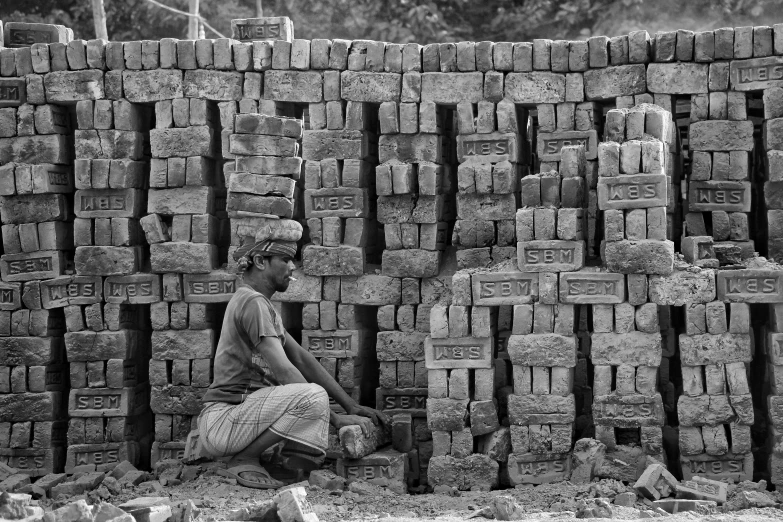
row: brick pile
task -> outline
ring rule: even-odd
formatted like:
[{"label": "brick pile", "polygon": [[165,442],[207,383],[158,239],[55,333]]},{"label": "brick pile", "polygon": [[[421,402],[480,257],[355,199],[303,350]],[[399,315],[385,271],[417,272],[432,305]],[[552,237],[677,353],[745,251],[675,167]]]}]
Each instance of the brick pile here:
[{"label": "brick pile", "polygon": [[[674,128],[670,113],[657,106],[642,104],[629,109],[612,109],[607,115],[606,141],[599,145],[598,190],[598,206],[602,213],[604,228],[603,232],[602,255],[606,268],[620,276],[615,280],[619,291],[611,299],[592,305],[591,362],[593,366],[593,415],[597,439],[604,443],[612,459],[602,472],[623,480],[635,480],[648,455],[665,463],[662,426],[665,422],[664,406],[659,387],[659,370],[664,352],[658,306],[648,298],[648,274],[670,275],[674,264],[674,243],[667,239],[667,205],[672,187],[671,171],[667,166]],[[666,355],[673,356],[673,346],[669,345]]]},{"label": "brick pile", "polygon": [[679,336],[680,357],[682,365],[683,393],[678,399],[679,441],[683,478],[688,479],[695,475],[718,480],[727,478],[733,481],[750,480],[753,474],[751,427],[754,423],[754,409],[749,387],[748,366],[752,359],[753,338],[750,326],[750,308],[747,303],[711,301],[706,303],[686,305],[686,331]]},{"label": "brick pile", "polygon": [[[764,148],[766,152],[764,194],[767,211],[766,218],[768,225],[768,254],[770,258],[777,260],[781,259],[781,248],[783,237],[780,226],[783,215],[783,203],[778,195],[783,179],[783,141],[781,141],[781,122],[783,122],[783,87],[772,87],[764,90],[763,98],[764,110]],[[780,336],[783,326],[780,322],[782,310],[781,305],[773,304],[770,308],[770,322],[764,351],[767,355],[768,379],[768,387],[767,408],[770,419],[769,468],[772,483],[776,485],[783,484],[783,452],[780,444],[783,430],[783,371],[780,344]]]},{"label": "brick pile", "polygon": [[[69,402],[68,451],[64,469],[69,473],[107,471],[126,459],[139,465],[148,461],[151,425],[148,374],[150,352],[148,314],[141,305],[160,299],[160,276],[140,273],[145,256],[143,233],[139,221],[144,211],[149,166],[145,159],[145,133],[149,130],[151,113],[148,108],[132,104],[127,99],[105,100],[80,99],[76,101],[75,164],[76,189],[73,228],[75,277],[58,283],[67,289],[73,286],[77,291],[65,292],[66,299],[52,305],[64,307],[67,330],[65,341],[70,370],[71,395]],[[76,40],[69,45],[69,68],[76,69],[85,66],[86,44]],[[95,286],[103,291],[86,293]]]},{"label": "brick pile", "polygon": [[750,156],[754,146],[753,134],[754,126],[748,115],[746,93],[731,91],[725,92],[717,91],[706,94],[693,95],[691,99],[691,122],[689,130],[689,144],[691,165],[688,186],[687,212],[685,216],[686,235],[700,238],[711,237],[716,258],[721,265],[738,263],[752,255],[755,250],[755,244],[751,237],[748,214],[751,209],[751,183],[749,178]]},{"label": "brick pile", "polygon": [[[430,332],[425,345],[425,358],[428,376],[427,422],[432,431],[433,449],[429,478],[434,487],[460,478],[443,477],[443,469],[458,467],[469,459],[495,470],[495,480],[480,486],[491,487],[497,486],[497,470],[500,466],[491,456],[504,460],[508,453],[509,432],[506,427],[500,435],[494,435],[500,428],[494,385],[493,354],[493,338],[496,328],[496,315],[487,306],[437,305],[432,308],[430,319]],[[489,455],[476,452],[476,448],[483,448]]]},{"label": "brick pile", "polygon": [[[63,297],[67,285],[46,285],[41,282],[62,275],[73,258],[73,233],[68,220],[72,219],[73,171],[73,147],[69,138],[72,131],[72,116],[65,107],[47,104],[40,75],[35,77],[30,88],[23,75],[49,71],[48,51],[44,61],[29,46],[20,50],[4,49],[1,71],[4,76],[22,76],[4,83],[4,100],[0,102],[0,165],[0,218],[2,222],[3,254],[0,258],[0,304],[1,323],[0,350],[0,400],[2,412],[0,427],[0,460],[35,478],[61,469],[65,461],[68,389],[68,368],[63,337],[66,325],[65,316],[52,302]],[[64,27],[56,26],[53,39],[64,52],[69,39]],[[90,291],[101,293],[99,284]]]},{"label": "brick pile", "polygon": [[151,462],[183,456],[188,435],[196,426],[196,419],[201,410],[201,398],[212,380],[212,358],[217,340],[220,315],[217,305],[228,300],[235,287],[235,275],[217,271],[226,252],[225,185],[222,173],[221,113],[216,102],[236,101],[242,97],[244,76],[233,69],[232,42],[203,40],[198,43],[183,41],[160,47],[157,59],[186,70],[182,97],[154,99],[155,125],[150,131],[150,170],[147,213],[142,222],[150,250],[150,270],[161,277],[161,295],[150,307],[152,351],[149,364],[150,406],[154,416],[154,442],[151,449]]},{"label": "brick pile", "polygon": [[586,445],[572,452],[575,439],[593,435],[607,446],[608,459],[578,480],[600,476],[635,480],[654,458],[676,474],[738,479],[763,476],[780,483],[777,303],[783,302],[781,267],[753,256],[754,249],[779,262],[781,85],[777,76],[783,49],[783,26],[594,36],[585,41],[482,42],[406,45],[360,40],[295,39],[288,18],[234,20],[233,38],[120,42],[74,40],[66,27],[41,24],[5,24],[6,47],[0,48],[0,199],[3,251],[0,260],[0,365],[0,459],[31,472],[107,470],[121,455],[146,465],[154,412],[154,461],[181,455],[211,375],[211,360],[223,311],[237,284],[231,255],[244,235],[301,240],[301,261],[287,292],[273,297],[287,327],[353,398],[393,415],[392,431],[363,439],[353,428],[331,434],[338,471],[347,479],[366,478],[397,491],[419,486],[477,489],[566,478],[581,462]]},{"label": "brick pile", "polygon": [[520,177],[528,172],[525,163],[529,162],[528,142],[525,136],[528,116],[524,110],[518,116],[516,106],[506,100],[496,104],[492,101],[482,100],[477,105],[477,117],[472,103],[464,102],[457,104],[459,131],[457,139],[457,158],[460,163],[457,172],[457,220],[454,225],[452,243],[461,248],[457,252],[458,268],[482,267],[516,257],[514,213],[519,204]]},{"label": "brick pile", "polygon": [[764,338],[767,357],[767,369],[769,377],[767,402],[766,406],[770,420],[769,427],[770,434],[768,447],[769,453],[768,463],[770,474],[771,482],[777,486],[783,483],[783,453],[780,449],[780,445],[783,435],[783,392],[783,358],[781,354],[781,344],[783,329],[781,322],[783,310],[780,304],[770,305],[772,318],[766,340]]}]

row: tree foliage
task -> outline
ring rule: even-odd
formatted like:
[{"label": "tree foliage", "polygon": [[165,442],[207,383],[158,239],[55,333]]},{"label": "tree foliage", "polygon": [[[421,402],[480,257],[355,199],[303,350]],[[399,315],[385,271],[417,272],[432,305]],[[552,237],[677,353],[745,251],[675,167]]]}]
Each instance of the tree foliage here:
[{"label": "tree foliage", "polygon": [[[783,21],[783,7],[778,0],[617,0],[264,0],[265,15],[288,15],[293,19],[297,38],[321,38],[370,39],[402,43],[413,42],[425,43],[457,41],[529,41],[535,38],[580,39],[599,34],[612,36],[643,28],[652,33],[662,30],[687,29],[698,31],[730,26],[763,25]],[[187,31],[186,17],[158,7],[145,0],[104,0],[110,38],[114,40],[158,39],[165,37],[185,38]],[[89,39],[94,37],[90,0],[25,0],[21,2],[3,2],[0,6],[0,20],[59,23],[72,27],[77,38]],[[230,36],[230,19],[255,16],[255,0],[201,0],[201,14],[223,35]],[[188,0],[158,0],[168,5],[187,12]],[[207,29],[206,38],[218,37]]]}]

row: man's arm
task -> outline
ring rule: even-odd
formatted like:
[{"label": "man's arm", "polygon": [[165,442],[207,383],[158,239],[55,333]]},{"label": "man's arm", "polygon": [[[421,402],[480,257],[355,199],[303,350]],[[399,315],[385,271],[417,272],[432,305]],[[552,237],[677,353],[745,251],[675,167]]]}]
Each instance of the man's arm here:
[{"label": "man's arm", "polygon": [[[308,373],[310,377],[306,378],[296,365],[292,363],[279,339],[275,337],[264,337],[257,347],[264,353],[264,358],[278,381],[282,384],[306,383],[311,382],[322,385],[330,396],[333,392],[329,382],[333,383],[336,388],[335,393],[339,394],[358,407],[351,399],[314,358],[316,367],[306,365],[302,366],[314,370],[321,369],[326,378],[320,382],[311,377],[316,373],[312,371]],[[330,423],[338,429],[343,426],[353,424],[360,425],[365,435],[369,436],[372,429],[372,423],[370,418],[350,415],[346,416],[339,416],[330,410]]]},{"label": "man's arm", "polygon": [[366,407],[360,405],[346,393],[333,377],[329,374],[312,354],[303,348],[286,331],[286,343],[284,348],[290,360],[302,373],[309,381],[321,385],[334,400],[346,410],[348,416],[341,416],[331,413],[331,423],[338,428],[342,425],[359,424],[364,432],[365,436],[369,436],[372,425],[366,423],[367,419],[371,420],[374,424],[380,423],[385,426],[390,426],[390,419],[383,413],[374,409]]},{"label": "man's arm", "polygon": [[289,359],[278,337],[263,337],[257,347],[261,351],[266,362],[269,366],[277,380],[282,384],[307,383],[308,381],[297,368]]}]

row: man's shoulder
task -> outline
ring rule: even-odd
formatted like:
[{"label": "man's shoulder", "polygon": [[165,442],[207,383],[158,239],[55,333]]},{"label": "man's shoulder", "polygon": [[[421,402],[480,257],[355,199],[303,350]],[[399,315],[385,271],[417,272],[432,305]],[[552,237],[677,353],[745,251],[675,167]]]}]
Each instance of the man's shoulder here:
[{"label": "man's shoulder", "polygon": [[259,298],[263,300],[263,295],[253,289],[247,285],[241,284],[234,293],[230,301],[241,302],[246,302],[255,300]]},{"label": "man's shoulder", "polygon": [[236,291],[231,300],[233,303],[237,313],[247,312],[251,310],[251,305],[257,306],[263,310],[269,310],[272,314],[274,310],[272,303],[261,293],[246,285],[241,285]]}]

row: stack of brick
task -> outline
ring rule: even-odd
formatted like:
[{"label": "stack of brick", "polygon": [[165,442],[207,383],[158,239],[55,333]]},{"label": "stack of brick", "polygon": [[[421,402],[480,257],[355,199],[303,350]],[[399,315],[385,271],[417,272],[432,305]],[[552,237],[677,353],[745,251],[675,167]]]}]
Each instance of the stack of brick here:
[{"label": "stack of brick", "polygon": [[[599,178],[620,176],[615,180],[599,181],[599,205],[604,212],[604,241],[677,240],[681,211],[678,202],[678,192],[681,159],[672,115],[667,107],[671,107],[671,95],[655,95],[655,106],[648,103],[638,104],[643,98],[635,97],[637,105],[607,112],[606,141],[598,146],[602,166],[599,170]],[[674,385],[668,377],[669,360],[676,352],[676,340],[669,319],[671,310],[667,307],[660,307],[658,311],[662,345],[662,360],[659,369],[661,390],[664,392],[666,412],[673,412],[675,407]],[[635,284],[647,285],[637,275],[628,274],[629,297]],[[670,241],[663,246],[667,253],[662,259],[666,265],[670,257],[668,253]],[[651,270],[667,272],[664,265]],[[612,270],[619,270],[616,262],[610,266]],[[623,177],[638,172],[642,173],[635,177]],[[649,177],[650,173],[659,177]],[[621,185],[616,187],[613,181]],[[642,190],[637,194],[633,190]]]},{"label": "stack of brick", "polygon": [[764,120],[763,143],[766,156],[764,175],[764,195],[766,210],[766,220],[768,232],[767,257],[779,262],[783,259],[783,195],[783,141],[783,87],[773,87],[764,90],[763,98],[764,108]]},{"label": "stack of brick", "polygon": [[624,302],[626,294],[626,277],[621,274],[609,273],[603,268],[587,267],[575,272],[561,273],[559,281],[559,288],[555,286],[555,302],[562,306],[569,305],[576,306],[577,322],[575,330],[578,341],[578,350],[576,364],[573,371],[573,389],[576,413],[575,428],[577,439],[595,436],[593,413],[594,386],[590,377],[593,371],[590,361],[592,346],[592,307],[600,305],[610,306]]},{"label": "stack of brick", "polygon": [[[72,131],[70,117],[66,108],[46,104],[41,77],[32,72],[42,72],[43,61],[32,59],[30,44],[24,48],[25,34],[42,30],[56,41],[67,41],[64,27],[39,24],[12,24],[7,25],[6,37],[16,48],[2,49],[2,75],[21,77],[0,79],[0,219],[2,223],[3,254],[0,258],[0,310],[2,329],[0,336],[0,382],[0,460],[34,477],[62,471],[65,459],[68,371],[63,340],[65,323],[62,311],[44,307],[42,283],[64,274],[73,254],[73,237],[70,225],[73,189],[72,148],[67,135]],[[24,76],[30,73],[33,79],[29,87]]]},{"label": "stack of brick", "polygon": [[70,368],[71,391],[69,401],[68,449],[65,471],[69,473],[110,470],[125,459],[138,466],[147,460],[143,455],[149,451],[151,423],[148,374],[150,347],[147,320],[148,308],[134,305],[136,292],[144,292],[143,302],[160,298],[159,277],[141,273],[139,279],[132,276],[106,278],[101,292],[101,277],[76,276],[49,281],[41,287],[50,295],[59,293],[60,300],[49,300],[49,306],[64,306],[66,319],[65,345]]},{"label": "stack of brick", "polygon": [[[634,153],[639,141],[646,142],[652,137],[661,142],[663,149],[659,151],[659,145],[648,144],[643,146],[643,156],[649,157],[653,152],[653,148],[658,153],[660,168],[656,166],[647,166],[642,158],[642,173],[652,173],[651,168],[655,169],[655,173],[664,173],[667,177],[666,220],[666,239],[675,240],[680,227],[681,215],[679,200],[679,191],[673,188],[680,186],[681,162],[676,128],[670,109],[670,103],[657,103],[653,105],[646,103],[608,112],[605,133],[605,141],[622,144],[627,141],[634,141],[632,148],[625,153]],[[612,173],[603,173],[598,176],[615,175],[619,172],[626,173],[622,164],[618,171],[614,167],[615,158],[611,159]],[[618,155],[613,144],[602,145],[604,154]],[[632,156],[626,156],[629,160]]]},{"label": "stack of brick", "polygon": [[77,274],[89,276],[108,276],[132,274],[141,271],[144,257],[141,245],[145,242],[138,222],[144,211],[146,180],[149,167],[144,160],[144,132],[148,127],[149,114],[144,108],[124,100],[83,100],[76,103],[77,129],[75,135],[76,154],[75,167],[75,182],[76,188],[73,230],[74,243],[76,247],[75,266]]},{"label": "stack of brick", "polygon": [[[305,161],[305,211],[311,244],[306,245],[302,252],[303,270],[306,275],[324,277],[324,285],[331,295],[316,303],[304,305],[302,320],[302,344],[318,358],[321,363],[351,396],[358,401],[362,396],[362,380],[365,370],[370,371],[375,332],[373,312],[363,307],[341,302],[340,289],[342,276],[363,276],[368,262],[377,260],[374,198],[375,194],[372,167],[376,161],[375,125],[368,103],[349,101],[344,108],[341,101],[327,101],[309,106],[309,127],[304,136],[302,154]],[[363,395],[371,394],[373,390],[365,389]]]},{"label": "stack of brick", "polygon": [[[768,258],[778,262],[783,261],[783,233],[780,228],[783,223],[783,199],[780,195],[783,187],[783,88],[773,87],[764,90],[763,98],[764,106],[764,148],[766,153],[764,194],[767,211],[766,216],[768,227]],[[772,483],[779,487],[783,484],[783,410],[783,350],[781,350],[783,326],[783,306],[776,304],[771,306],[771,319],[766,346],[768,374],[767,406],[770,423],[770,434],[768,468]]]},{"label": "stack of brick", "polygon": [[492,458],[497,448],[508,444],[509,430],[500,426],[494,379],[494,337],[497,332],[497,315],[489,306],[434,305],[430,315],[430,334],[425,341],[425,359],[428,377],[427,422],[432,433],[433,449],[428,469],[430,486],[454,483],[454,477],[444,476],[444,469],[455,473],[462,467],[473,467],[483,469],[487,481],[473,486],[486,488],[498,486],[500,464]]},{"label": "stack of brick", "polygon": [[508,480],[510,484],[538,484],[566,479],[570,474],[570,458],[576,414],[574,388],[574,370],[577,363],[578,339],[576,335],[579,307],[573,303],[557,303],[558,273],[579,271],[585,264],[586,168],[585,146],[566,146],[559,147],[556,155],[559,163],[542,164],[542,168],[559,167],[560,172],[550,171],[529,175],[522,179],[522,208],[516,212],[517,264],[522,273],[533,276],[539,291],[532,294],[539,302],[532,304],[516,304],[513,309],[512,333],[507,344],[508,357],[513,367],[513,395],[508,396],[508,419],[511,425],[511,454],[508,459]]},{"label": "stack of brick", "polygon": [[593,386],[593,418],[596,428],[596,439],[604,443],[615,460],[627,463],[610,466],[606,473],[619,480],[635,480],[644,468],[645,456],[649,455],[665,463],[662,428],[666,419],[661,395],[658,390],[658,377],[662,354],[662,345],[657,306],[647,301],[646,276],[628,275],[628,300],[617,304],[593,304],[593,323],[591,359],[594,373]]},{"label": "stack of brick", "polygon": [[381,163],[375,170],[375,185],[378,196],[378,221],[383,224],[385,243],[382,262],[384,274],[396,277],[430,277],[438,275],[448,230],[446,220],[452,218],[449,196],[453,191],[453,185],[443,146],[448,142],[446,135],[452,128],[444,110],[433,102],[403,103],[386,102],[381,105],[379,113],[380,126],[379,159]]},{"label": "stack of brick", "polygon": [[[537,109],[537,156],[540,175],[545,178],[552,171],[559,171],[564,179],[569,167],[563,167],[565,147],[582,146],[584,150],[584,171],[581,175],[584,186],[574,186],[575,179],[563,183],[562,198],[578,198],[580,203],[574,208],[585,208],[585,226],[584,235],[587,257],[597,257],[596,229],[597,207],[596,187],[598,176],[597,150],[602,119],[599,105],[594,102],[586,102],[578,103],[570,100],[559,104],[538,104]],[[522,206],[550,206],[545,203],[526,202],[525,182],[523,178],[522,185]],[[552,180],[541,180],[545,183],[552,184]],[[550,190],[549,197],[555,196]],[[570,206],[563,203],[563,207]],[[567,162],[573,162],[572,158]]]},{"label": "stack of brick", "polygon": [[[159,276],[138,273],[144,268],[144,242],[139,220],[144,211],[148,170],[144,149],[145,133],[149,127],[150,114],[147,110],[124,99],[106,100],[94,93],[79,98],[76,104],[75,217],[73,224],[76,276],[46,286],[50,293],[60,286],[61,299],[49,305],[64,307],[67,330],[66,350],[70,366],[71,391],[69,401],[68,451],[65,468],[68,473],[110,469],[123,460],[141,464],[141,440],[150,428],[148,378],[149,340],[144,307],[132,306],[160,299]],[[70,69],[79,69],[92,54],[80,40],[70,43],[67,56]],[[63,291],[62,287],[79,289],[75,292]]]},{"label": "stack of brick", "polygon": [[298,194],[296,183],[299,176],[302,161],[299,157],[299,142],[302,137],[302,121],[297,119],[250,113],[234,114],[233,132],[229,139],[229,151],[235,158],[233,169],[226,171],[228,182],[227,210],[235,226],[249,225],[258,227],[263,221],[257,218],[266,218],[267,222],[290,220],[296,214],[295,204]]},{"label": "stack of brick", "polygon": [[510,484],[537,484],[565,480],[570,476],[574,426],[576,415],[575,396],[573,392],[578,340],[575,332],[578,306],[571,304],[545,304],[540,303],[514,305],[513,329],[506,348],[513,367],[513,394],[507,398],[512,452],[508,458],[508,479]]},{"label": "stack of brick", "polygon": [[[212,301],[222,302],[225,298],[225,283],[233,290],[234,278],[216,270],[219,265],[219,221],[216,215],[216,193],[223,184],[219,160],[221,147],[218,140],[219,116],[214,98],[225,100],[218,92],[218,97],[209,86],[229,75],[230,99],[241,93],[241,78],[232,76],[239,73],[195,69],[186,73],[183,89],[187,97],[160,100],[155,103],[155,128],[149,132],[152,157],[147,213],[142,222],[150,248],[151,271],[162,275],[162,299],[150,306],[152,322],[152,359],[149,364],[151,391],[151,408],[155,416],[155,441],[152,448],[152,464],[161,459],[182,457],[187,436],[195,426],[195,420],[201,409],[201,399],[212,378],[212,357],[216,343],[219,313]],[[204,54],[221,63],[227,60],[209,46]]]},{"label": "stack of brick", "polygon": [[750,365],[753,352],[753,335],[750,323],[749,304],[741,302],[732,302],[728,305],[722,301],[694,303],[685,306],[685,332],[679,335],[680,356],[682,367],[683,390],[678,402],[680,460],[684,479],[696,476],[738,482],[752,479],[754,466],[751,450],[751,427],[754,422],[754,410],[749,383]]},{"label": "stack of brick", "polygon": [[[319,303],[304,304],[302,318],[302,345],[317,357],[322,365],[355,400],[369,400],[374,392],[369,386],[363,386],[364,376],[372,374],[375,322],[374,313],[359,302],[344,303],[341,286],[344,278],[362,276],[370,261],[377,261],[375,211],[375,182],[371,171],[377,160],[376,118],[365,101],[350,101],[344,106],[342,101],[332,100],[309,104],[308,129],[303,133],[302,156],[305,161],[305,176],[304,213],[308,226],[310,243],[302,249],[303,272],[309,276],[323,277],[324,294]],[[333,79],[339,84],[340,77],[338,73]],[[337,412],[342,409],[335,404]]]},{"label": "stack of brick", "polygon": [[167,292],[165,299],[150,306],[152,322],[152,351],[149,366],[150,383],[152,387],[151,406],[155,414],[154,423],[155,441],[152,446],[152,463],[169,458],[181,458],[184,454],[186,439],[191,430],[196,428],[196,419],[201,410],[201,398],[212,381],[212,360],[219,324],[215,324],[220,316],[215,303],[224,301],[235,289],[235,279],[219,280],[212,274],[184,274],[183,287],[192,291],[183,293]]},{"label": "stack of brick", "polygon": [[[67,221],[71,218],[72,206],[69,196],[73,194],[72,148],[66,134],[70,132],[70,119],[65,109],[52,105],[34,105],[26,104],[0,109],[0,155],[1,192],[0,207],[4,255],[0,259],[0,274],[5,282],[48,279],[62,275],[73,258],[73,233]],[[24,82],[17,86],[24,94]]]},{"label": "stack of brick", "polygon": [[[373,131],[375,126],[367,103],[348,101],[344,113],[341,101],[331,101],[324,104],[311,104],[309,128],[305,133],[302,155],[305,160],[305,214],[312,244],[307,246],[302,253],[304,269],[308,274],[320,276],[358,276],[364,273],[366,263],[374,261],[378,258],[376,250],[375,200],[375,181],[372,175],[372,167],[376,160],[377,150]],[[319,121],[320,105],[326,105],[326,121]]]},{"label": "stack of brick", "polygon": [[495,349],[493,354],[494,380],[494,395],[497,400],[498,417],[502,427],[490,437],[485,437],[478,449],[501,465],[501,481],[506,485],[510,484],[506,467],[512,447],[512,441],[509,430],[510,420],[509,404],[510,398],[514,393],[514,365],[508,349],[512,336],[520,333],[513,329],[515,310],[528,309],[532,315],[532,303],[544,305],[557,305],[557,286],[551,273],[520,272],[515,260],[505,262],[485,270],[471,269],[469,274],[464,271],[457,272],[452,279],[453,303],[465,306],[471,304],[475,307],[489,307],[493,316],[497,316],[497,333],[494,339]]},{"label": "stack of brick", "polygon": [[667,175],[667,161],[669,157],[665,140],[671,133],[671,114],[655,106],[646,105],[624,114],[621,110],[608,111],[607,120],[616,124],[619,129],[615,134],[613,129],[609,137],[623,142],[607,141],[599,144],[598,208],[603,211],[604,237],[601,250],[605,266],[611,271],[629,274],[667,274],[672,272],[674,259],[674,243],[667,239],[667,205],[671,191],[672,180]]},{"label": "stack of brick", "polygon": [[378,330],[375,357],[379,363],[378,388],[376,392],[376,407],[387,412],[392,418],[392,444],[394,449],[409,454],[410,485],[427,485],[427,466],[432,452],[432,436],[427,424],[426,412],[428,377],[428,372],[425,365],[425,339],[430,328],[430,313],[436,298],[424,279],[409,277],[400,279],[386,276],[364,276],[378,279],[378,283],[392,284],[401,290],[394,301],[390,299],[377,308],[377,326]]},{"label": "stack of brick", "polygon": [[[669,155],[666,144],[673,129],[670,113],[656,106],[640,105],[629,110],[617,109],[609,111],[607,118],[607,138],[617,140],[599,144],[598,208],[603,211],[604,234],[602,256],[609,271],[624,274],[615,282],[616,290],[592,306],[591,362],[593,366],[593,418],[596,428],[596,438],[605,444],[613,459],[600,471],[605,475],[624,480],[634,481],[644,469],[647,455],[666,463],[663,445],[663,427],[666,420],[662,397],[658,389],[659,374],[663,353],[662,337],[658,305],[648,301],[648,274],[668,275],[674,270],[674,245],[667,237],[667,208],[672,181],[667,174]],[[618,276],[607,274],[607,280]],[[667,354],[673,351],[667,343]]]},{"label": "stack of brick", "polygon": [[529,155],[526,133],[528,116],[524,109],[518,115],[516,105],[508,100],[498,102],[483,100],[477,103],[477,116],[473,104],[467,101],[457,104],[457,115],[459,134],[457,138],[457,158],[460,163],[457,172],[457,216],[451,242],[458,247],[457,262],[459,268],[482,267],[516,257],[514,215],[519,204],[520,178],[527,174]]},{"label": "stack of brick", "polygon": [[[754,144],[754,125],[748,116],[746,94],[741,92],[723,90],[691,96],[691,123],[689,129],[690,173],[688,184],[686,227],[686,236],[711,236],[714,241],[714,251],[721,265],[735,264],[752,256],[756,246],[750,234],[749,215],[751,208],[751,188],[750,175],[752,164],[750,159]],[[774,200],[769,208],[775,208]]]},{"label": "stack of brick", "polygon": [[68,382],[68,368],[63,341],[64,321],[61,311],[45,309],[42,305],[40,280],[31,280],[23,283],[3,281],[0,285],[2,298],[1,310],[3,331],[0,341],[0,373],[2,377],[0,391],[0,461],[34,477],[62,471],[65,459],[65,446]]},{"label": "stack of brick", "polygon": [[767,367],[768,383],[766,408],[770,419],[769,426],[770,435],[768,445],[769,456],[768,461],[768,468],[771,482],[779,488],[783,485],[783,428],[783,305],[777,304],[770,306],[772,319],[766,340]]},{"label": "stack of brick", "polygon": [[583,146],[566,146],[561,150],[560,172],[552,171],[529,175],[522,179],[522,208],[516,211],[517,260],[520,271],[537,272],[551,274],[556,279],[556,273],[581,270],[585,264],[586,198],[585,181],[586,164]]},{"label": "stack of brick", "polygon": [[[398,491],[403,490],[421,481],[431,451],[420,451],[431,445],[429,432],[426,428],[426,373],[423,362],[425,333],[408,329],[402,331],[394,329],[395,311],[407,308],[402,304],[406,298],[410,301],[410,290],[404,292],[402,280],[382,275],[369,274],[361,276],[324,277],[324,300],[333,295],[339,298],[337,314],[337,331],[323,331],[325,317],[322,311],[320,317],[322,331],[303,331],[303,340],[307,338],[308,344],[304,346],[317,355],[319,351],[331,357],[320,361],[330,370],[329,360],[337,359],[337,379],[347,393],[363,403],[373,403],[392,418],[392,446],[366,455],[343,455],[337,462],[337,472],[347,479],[364,478]],[[347,351],[359,354],[351,358],[336,359]],[[342,414],[341,408],[335,404],[332,409]],[[378,326],[382,331],[375,333],[377,312]],[[387,440],[383,436],[378,442],[378,447]],[[406,324],[412,326],[414,322],[412,315]],[[380,366],[380,378],[376,370],[378,362]],[[373,389],[379,382],[381,387]]]},{"label": "stack of brick", "polygon": [[151,271],[159,273],[205,273],[218,268],[217,232],[218,224],[214,214],[216,173],[214,157],[219,149],[216,142],[217,112],[214,102],[198,98],[176,98],[172,100],[158,101],[155,105],[155,128],[149,132],[152,157],[150,169],[150,189],[148,193],[147,214],[142,222],[150,248]]},{"label": "stack of brick", "polygon": [[[317,303],[304,303],[302,310],[302,346],[313,354],[332,377],[334,377],[346,393],[357,401],[371,397],[374,391],[364,377],[373,375],[374,354],[372,349],[375,343],[375,320],[371,310],[359,303],[350,304],[333,300],[322,300]],[[339,287],[340,278],[327,278],[326,288],[330,285]],[[335,411],[343,411],[340,407],[334,404]]]},{"label": "stack of brick", "polygon": [[[422,95],[422,48],[417,44],[399,45],[368,42],[365,70],[373,70],[379,54],[387,77],[397,83],[379,105],[377,128],[379,132],[378,157],[380,164],[375,168],[374,185],[377,195],[377,216],[382,228],[384,249],[381,260],[382,274],[402,283],[401,301],[377,308],[378,339],[376,352],[381,367],[376,403],[393,414],[392,445],[396,451],[408,453],[409,486],[426,485],[429,459],[432,454],[432,438],[426,419],[427,372],[424,361],[424,340],[429,330],[431,301],[425,285],[442,274],[442,266],[448,263],[449,252],[445,252],[449,231],[447,222],[454,217],[454,171],[450,169],[448,152],[454,131],[451,111]],[[360,97],[357,87],[367,73],[350,71],[343,73],[343,97]],[[349,61],[360,59],[353,49],[362,47],[353,42]]]}]

